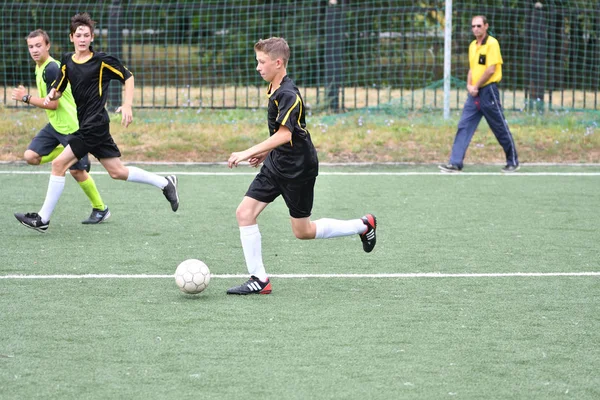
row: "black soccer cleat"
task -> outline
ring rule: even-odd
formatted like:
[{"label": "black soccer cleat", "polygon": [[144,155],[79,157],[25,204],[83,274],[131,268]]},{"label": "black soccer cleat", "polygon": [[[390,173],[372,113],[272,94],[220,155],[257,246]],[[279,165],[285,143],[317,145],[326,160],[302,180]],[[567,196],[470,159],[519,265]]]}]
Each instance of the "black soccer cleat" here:
[{"label": "black soccer cleat", "polygon": [[440,165],[437,167],[442,171],[440,172],[453,173],[460,172],[462,169],[463,168],[453,164],[448,163],[450,164],[446,164]]},{"label": "black soccer cleat", "polygon": [[367,227],[367,230],[363,233],[359,235],[363,244],[363,250],[368,253],[372,251],[375,246],[376,242],[376,225],[377,225],[375,216],[371,214],[368,214],[360,218]]},{"label": "black soccer cleat", "polygon": [[253,275],[249,280],[241,285],[233,287],[227,290],[227,294],[243,295],[254,294],[270,294],[272,290],[270,279],[265,282],[260,281],[257,277]]},{"label": "black soccer cleat", "polygon": [[163,190],[164,195],[170,203],[173,211],[177,211],[179,206],[179,198],[177,188],[177,183],[178,181],[176,175],[170,175],[166,177],[168,183]]},{"label": "black soccer cleat", "polygon": [[501,172],[506,173],[512,173],[517,171],[520,169],[520,165],[518,164],[516,165],[507,165],[501,169]]},{"label": "black soccer cleat", "polygon": [[49,221],[44,223],[38,213],[15,213],[14,215],[18,221],[20,221],[22,225],[35,230],[39,232],[45,233],[47,230],[49,225]]},{"label": "black soccer cleat", "polygon": [[89,217],[85,220],[82,221],[82,224],[98,224],[108,219],[111,215],[110,211],[109,210],[107,206],[104,210],[93,208],[91,213]]}]

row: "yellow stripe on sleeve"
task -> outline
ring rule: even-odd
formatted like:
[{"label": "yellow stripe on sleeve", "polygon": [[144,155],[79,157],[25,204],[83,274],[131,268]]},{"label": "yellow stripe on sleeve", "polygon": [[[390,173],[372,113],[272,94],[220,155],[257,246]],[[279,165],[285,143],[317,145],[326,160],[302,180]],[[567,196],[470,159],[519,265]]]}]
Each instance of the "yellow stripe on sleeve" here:
[{"label": "yellow stripe on sleeve", "polygon": [[289,117],[289,116],[291,112],[300,102],[300,98],[297,94],[296,97],[296,101],[293,105],[288,111],[282,121],[281,124],[284,125]]},{"label": "yellow stripe on sleeve", "polygon": [[122,73],[118,70],[102,61],[101,65],[99,79],[99,93],[100,97],[102,96],[102,92],[103,72],[104,68],[106,68],[110,70],[120,77],[121,79],[125,79]]}]

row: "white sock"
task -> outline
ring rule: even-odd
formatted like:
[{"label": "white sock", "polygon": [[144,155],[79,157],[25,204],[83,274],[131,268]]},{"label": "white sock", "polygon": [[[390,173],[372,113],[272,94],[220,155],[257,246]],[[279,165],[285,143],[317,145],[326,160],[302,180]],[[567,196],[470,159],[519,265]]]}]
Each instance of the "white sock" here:
[{"label": "white sock", "polygon": [[262,258],[262,254],[261,235],[257,224],[254,225],[239,227],[240,233],[240,237],[247,268],[250,275],[254,275],[261,281],[266,282],[268,278],[264,266]]},{"label": "white sock", "polygon": [[366,226],[361,219],[349,220],[339,220],[327,218],[323,218],[313,222],[316,224],[316,239],[323,239],[347,236],[354,234],[363,234],[366,230]]},{"label": "white sock", "polygon": [[127,180],[129,182],[133,182],[149,184],[157,187],[163,189],[168,183],[166,178],[150,172],[144,170],[136,167],[127,167],[129,172]]},{"label": "white sock", "polygon": [[44,202],[41,209],[38,213],[44,223],[48,222],[64,189],[65,183],[65,176],[57,176],[51,175],[49,181],[47,192]]}]

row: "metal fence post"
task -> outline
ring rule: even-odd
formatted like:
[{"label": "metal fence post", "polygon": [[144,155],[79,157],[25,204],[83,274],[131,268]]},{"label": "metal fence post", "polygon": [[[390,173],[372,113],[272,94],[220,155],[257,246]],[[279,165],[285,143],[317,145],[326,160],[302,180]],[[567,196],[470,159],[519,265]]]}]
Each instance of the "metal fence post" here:
[{"label": "metal fence post", "polygon": [[444,15],[445,19],[444,36],[444,76],[443,80],[444,84],[443,87],[444,91],[443,108],[443,118],[447,121],[450,117],[450,102],[451,80],[451,72],[452,62],[451,58],[452,40],[452,0],[445,0],[445,11]]},{"label": "metal fence post", "polygon": [[542,9],[543,5],[538,1],[534,6],[529,26],[530,34],[529,76],[529,109],[544,112],[544,98],[546,82],[546,60],[547,48],[547,20]]},{"label": "metal fence post", "polygon": [[343,66],[343,51],[342,53],[343,33],[342,11],[336,0],[329,0],[329,4],[326,9],[326,30],[325,51],[324,60],[325,58],[326,94],[329,108],[334,111],[338,111],[340,106],[339,103],[340,87],[342,82]]},{"label": "metal fence post", "polygon": [[[122,46],[123,40],[122,36],[123,32],[121,18],[122,5],[120,0],[113,0],[109,8],[108,30],[107,37],[108,45],[107,47],[108,53],[122,60]],[[122,101],[122,93],[123,87],[120,82],[112,81],[109,88],[108,95],[108,107],[114,109],[120,106]]]}]

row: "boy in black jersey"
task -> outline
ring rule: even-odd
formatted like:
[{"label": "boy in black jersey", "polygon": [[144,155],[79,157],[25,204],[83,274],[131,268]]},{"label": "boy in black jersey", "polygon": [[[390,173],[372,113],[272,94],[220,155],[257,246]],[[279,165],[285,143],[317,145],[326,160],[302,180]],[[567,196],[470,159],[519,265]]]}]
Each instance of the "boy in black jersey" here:
[{"label": "boy in black jersey", "polygon": [[[60,73],[60,65],[50,54],[51,45],[49,35],[42,28],[30,32],[26,39],[29,52],[31,57],[36,63],[35,73],[38,96],[28,95],[26,87],[20,86],[13,90],[12,98],[33,106],[44,109],[49,121],[36,135],[29,144],[27,149],[24,153],[24,159],[31,165],[40,165],[54,160],[64,149],[68,144],[69,135],[77,130],[79,126],[77,116],[76,106],[69,86],[64,92],[60,100],[54,101],[47,105],[42,105],[49,89]],[[93,209],[88,219],[81,222],[84,224],[99,224],[111,216],[110,211],[103,201],[92,176],[88,174],[90,167],[88,156],[84,157],[70,167],[70,172],[89,199]],[[19,220],[25,218],[24,214],[16,213],[15,217]]]},{"label": "boy in black jersey", "polygon": [[177,178],[173,175],[165,177],[160,176],[135,167],[125,167],[120,160],[121,154],[110,133],[109,127],[110,119],[105,107],[110,80],[116,79],[125,85],[124,103],[116,111],[122,113],[122,123],[126,128],[132,121],[132,107],[134,87],[133,74],[115,57],[92,49],[91,44],[94,38],[94,22],[87,13],[80,13],[71,18],[70,39],[74,46],[74,52],[63,55],[61,62],[61,73],[44,101],[44,106],[59,98],[69,82],[77,108],[79,128],[69,140],[64,150],[52,163],[52,170],[46,198],[39,213],[28,213],[18,220],[24,225],[41,232],[47,231],[51,215],[64,189],[66,170],[89,152],[97,158],[113,179],[149,184],[161,188],[173,211],[178,210],[179,200],[177,189]]},{"label": "boy in black jersey", "polygon": [[256,167],[262,162],[263,166],[253,181],[236,211],[242,245],[247,268],[251,276],[249,280],[241,285],[230,288],[227,294],[270,294],[273,288],[263,265],[261,238],[256,217],[281,194],[289,210],[293,234],[300,239],[322,239],[359,234],[366,252],[371,252],[376,243],[376,217],[370,213],[356,220],[337,220],[325,218],[312,222],[310,217],[313,204],[314,186],[318,172],[318,160],[316,151],[305,123],[305,107],[299,91],[287,74],[286,69],[290,54],[289,46],[283,38],[274,37],[264,40],[259,40],[254,47],[257,63],[257,70],[265,81],[269,82],[267,93],[268,99],[268,124],[270,137],[264,141],[243,151],[231,153],[227,164],[231,168],[248,159],[250,165]]}]

